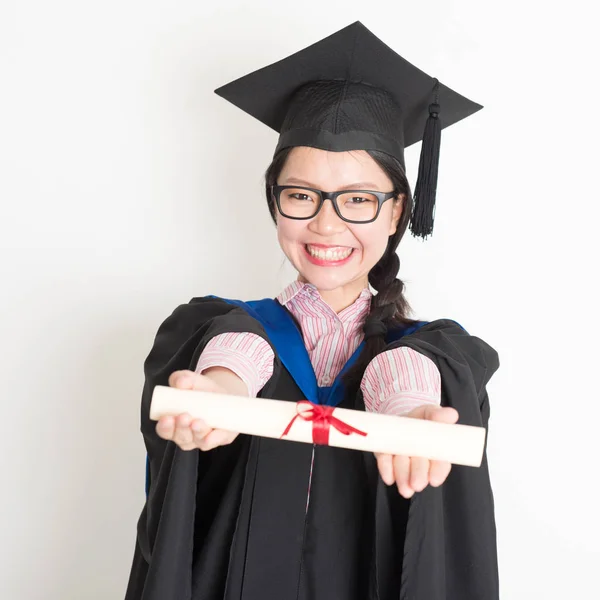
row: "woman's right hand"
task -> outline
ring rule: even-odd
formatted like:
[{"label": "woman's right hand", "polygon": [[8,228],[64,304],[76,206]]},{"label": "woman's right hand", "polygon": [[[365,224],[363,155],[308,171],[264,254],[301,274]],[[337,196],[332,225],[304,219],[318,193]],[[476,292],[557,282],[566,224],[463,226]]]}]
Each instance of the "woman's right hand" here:
[{"label": "woman's right hand", "polygon": [[[193,419],[188,413],[176,416],[165,416],[160,418],[156,426],[157,433],[161,438],[172,441],[178,445],[182,450],[189,450],[198,449],[205,451],[233,442],[238,434],[223,430],[210,428],[202,419]],[[221,393],[228,393],[227,390],[207,376],[187,370],[172,372],[168,382],[171,387],[182,389]]]}]

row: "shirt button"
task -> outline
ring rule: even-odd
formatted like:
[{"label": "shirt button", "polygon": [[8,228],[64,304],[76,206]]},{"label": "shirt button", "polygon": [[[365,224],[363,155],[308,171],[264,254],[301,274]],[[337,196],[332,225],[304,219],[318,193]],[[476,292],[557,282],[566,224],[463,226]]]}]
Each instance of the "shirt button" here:
[{"label": "shirt button", "polygon": [[329,385],[331,380],[330,379],[329,377],[325,376],[324,378],[323,376],[322,382],[324,386],[328,386]]}]

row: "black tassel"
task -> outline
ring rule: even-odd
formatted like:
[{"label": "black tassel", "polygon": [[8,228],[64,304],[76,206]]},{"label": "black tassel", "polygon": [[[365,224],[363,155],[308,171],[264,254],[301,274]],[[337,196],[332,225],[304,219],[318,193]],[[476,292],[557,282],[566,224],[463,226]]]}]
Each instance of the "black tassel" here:
[{"label": "black tassel", "polygon": [[440,106],[438,102],[439,83],[436,78],[435,91],[435,101],[429,105],[429,116],[426,123],[422,144],[417,181],[414,194],[414,208],[411,218],[410,229],[415,237],[419,236],[425,239],[432,233],[433,229],[440,149],[441,135],[441,123],[439,118]]}]

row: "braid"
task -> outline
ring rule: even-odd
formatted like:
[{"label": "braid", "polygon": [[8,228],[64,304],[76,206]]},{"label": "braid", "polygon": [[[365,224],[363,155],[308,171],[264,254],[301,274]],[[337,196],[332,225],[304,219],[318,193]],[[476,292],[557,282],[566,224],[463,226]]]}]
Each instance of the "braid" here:
[{"label": "braid", "polygon": [[384,255],[371,271],[369,275],[369,283],[378,293],[373,299],[368,319],[380,319],[391,324],[398,322],[397,315],[404,315],[411,311],[410,306],[403,294],[405,286],[403,281],[396,277],[400,268],[400,261],[397,253],[388,247]]},{"label": "braid", "polygon": [[370,311],[363,328],[365,333],[365,346],[356,363],[343,375],[343,380],[348,389],[352,390],[359,386],[365,369],[374,357],[385,350],[386,344],[385,340],[388,329],[393,327],[412,324],[417,322],[404,316],[410,312],[411,308],[404,295],[404,282],[396,277],[400,268],[400,260],[395,250],[394,237],[391,237],[385,253],[378,263],[374,266],[369,274],[369,283],[378,292],[372,299]]}]

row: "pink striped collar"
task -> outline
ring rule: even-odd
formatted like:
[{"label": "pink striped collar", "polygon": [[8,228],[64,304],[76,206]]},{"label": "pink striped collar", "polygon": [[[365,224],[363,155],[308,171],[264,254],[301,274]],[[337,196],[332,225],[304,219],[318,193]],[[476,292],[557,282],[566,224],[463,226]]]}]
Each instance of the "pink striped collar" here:
[{"label": "pink striped collar", "polygon": [[[309,298],[315,303],[327,307],[329,311],[333,312],[323,300],[316,287],[310,283],[304,283],[297,280],[291,283],[277,296],[277,300],[284,306],[290,304],[294,298],[299,297]],[[369,312],[372,294],[369,288],[364,288],[354,303],[342,311],[338,316],[341,316],[348,311],[356,317],[360,317],[362,321]]]}]

